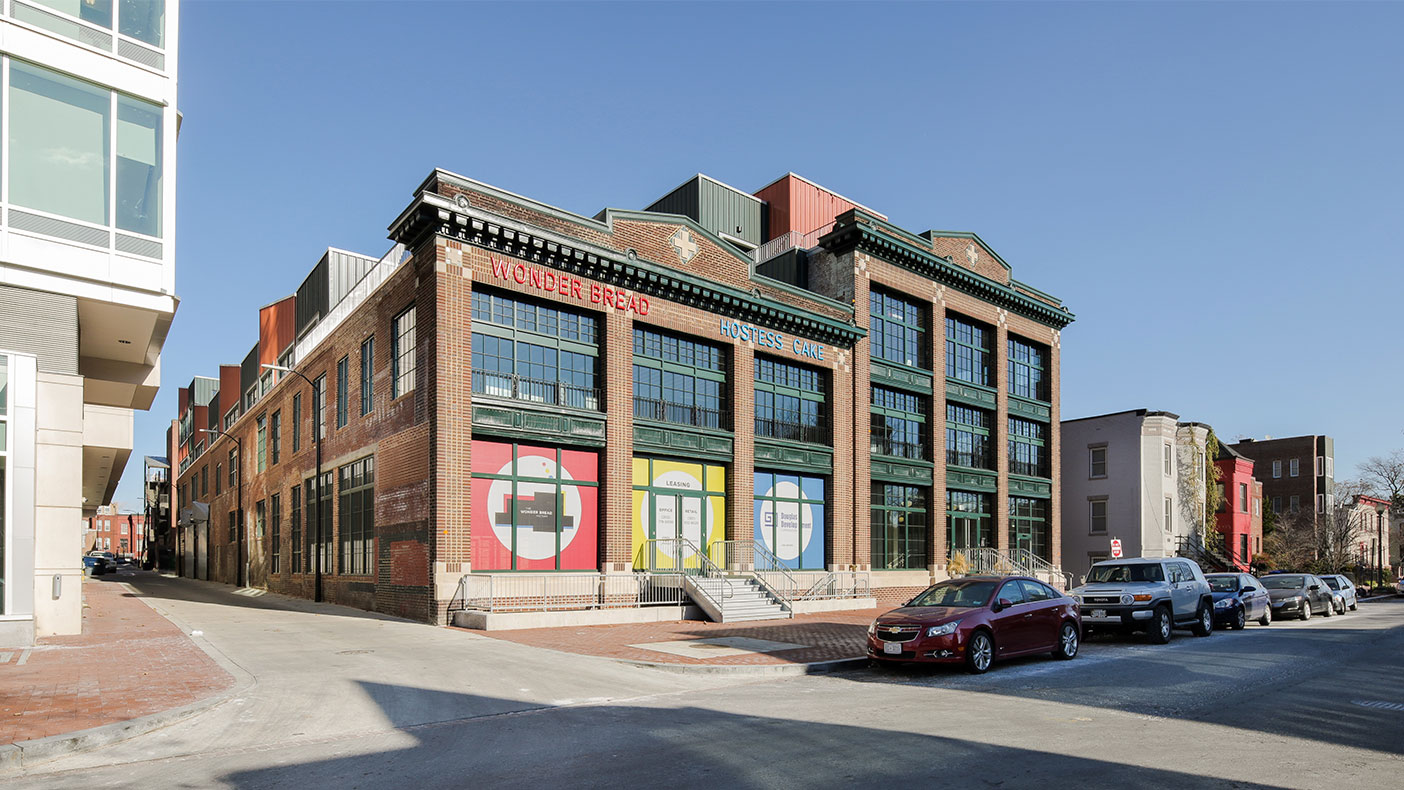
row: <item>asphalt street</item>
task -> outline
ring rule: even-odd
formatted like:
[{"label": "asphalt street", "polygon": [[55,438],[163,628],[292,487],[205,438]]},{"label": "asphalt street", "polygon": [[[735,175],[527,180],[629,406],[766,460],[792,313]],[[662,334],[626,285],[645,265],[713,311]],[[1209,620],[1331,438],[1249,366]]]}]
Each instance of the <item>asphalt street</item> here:
[{"label": "asphalt street", "polygon": [[140,591],[225,658],[242,684],[233,699],[194,719],[100,750],[41,765],[9,784],[34,788],[161,787],[305,788],[570,787],[880,787],[917,782],[923,787],[1393,787],[1404,764],[1404,599],[1362,603],[1358,613],[1197,637],[1180,631],[1169,645],[1098,637],[1071,663],[1032,657],[1000,665],[978,678],[948,669],[876,669],[779,679],[680,675],[533,648],[329,607],[237,597],[225,586],[144,578]]}]

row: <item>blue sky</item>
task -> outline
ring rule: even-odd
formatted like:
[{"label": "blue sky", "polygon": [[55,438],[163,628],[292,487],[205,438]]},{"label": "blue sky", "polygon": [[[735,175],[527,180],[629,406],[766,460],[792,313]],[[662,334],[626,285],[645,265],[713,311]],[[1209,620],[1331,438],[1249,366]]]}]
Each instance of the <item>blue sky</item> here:
[{"label": "blue sky", "polygon": [[1404,446],[1396,395],[1404,377],[1395,361],[1404,185],[1401,157],[1404,3],[585,4],[185,2],[182,7],[176,293],[183,299],[164,351],[162,389],[151,412],[137,414],[137,444],[117,499],[136,503],[142,455],[160,454],[179,386],[241,359],[257,338],[257,308],[292,292],[328,245],[380,255],[390,246],[385,230],[433,166],[451,170],[579,213],[643,206],[698,171],[748,190],[792,170],[885,213],[906,229],[975,230],[1013,266],[1015,277],[1063,298],[1079,319],[1063,333],[1062,413],[1069,418],[1147,406],[1213,424],[1221,437],[1326,433],[1336,437],[1337,475],[1348,478],[1363,458]]}]

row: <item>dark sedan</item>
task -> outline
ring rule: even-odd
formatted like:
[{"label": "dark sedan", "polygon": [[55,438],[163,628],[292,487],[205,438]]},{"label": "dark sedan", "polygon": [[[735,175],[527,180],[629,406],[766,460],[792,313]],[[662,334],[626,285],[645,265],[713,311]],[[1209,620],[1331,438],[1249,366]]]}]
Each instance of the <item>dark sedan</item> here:
[{"label": "dark sedan", "polygon": [[1238,630],[1244,629],[1248,620],[1255,620],[1262,626],[1270,625],[1272,614],[1269,593],[1258,579],[1246,573],[1216,573],[1205,575],[1211,590],[1214,603],[1214,619],[1216,627],[1222,626]]},{"label": "dark sedan", "polygon": [[1307,621],[1314,613],[1330,617],[1334,613],[1332,591],[1318,578],[1309,574],[1288,574],[1270,574],[1261,580],[1269,592],[1274,620],[1293,616]]},{"label": "dark sedan", "polygon": [[1034,578],[1021,577],[980,576],[949,580],[932,586],[902,607],[879,616],[869,628],[868,653],[875,662],[964,663],[968,671],[979,674],[987,671],[995,660],[1045,652],[1061,659],[1073,659],[1078,652],[1081,630],[1079,608],[1074,600]]}]

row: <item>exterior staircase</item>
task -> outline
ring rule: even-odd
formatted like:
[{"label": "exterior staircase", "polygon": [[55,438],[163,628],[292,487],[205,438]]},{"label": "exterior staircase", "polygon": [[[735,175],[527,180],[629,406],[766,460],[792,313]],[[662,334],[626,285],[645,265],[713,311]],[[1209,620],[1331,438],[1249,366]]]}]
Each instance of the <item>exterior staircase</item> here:
[{"label": "exterior staircase", "polygon": [[709,612],[719,622],[733,622],[778,619],[786,619],[793,616],[780,603],[752,577],[743,575],[729,575],[725,580],[702,577],[689,579],[689,585],[701,588],[705,598],[720,603],[719,617]]},{"label": "exterior staircase", "polygon": [[1239,570],[1235,563],[1228,558],[1204,545],[1196,537],[1182,536],[1177,539],[1176,553],[1179,557],[1191,559],[1200,565],[1202,570],[1207,573],[1232,571]]}]

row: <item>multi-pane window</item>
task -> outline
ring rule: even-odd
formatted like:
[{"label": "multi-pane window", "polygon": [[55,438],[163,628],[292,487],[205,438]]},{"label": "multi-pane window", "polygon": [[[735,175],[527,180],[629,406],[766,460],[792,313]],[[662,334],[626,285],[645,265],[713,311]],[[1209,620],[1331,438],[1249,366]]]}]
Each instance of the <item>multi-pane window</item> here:
[{"label": "multi-pane window", "polygon": [[993,370],[990,353],[994,332],[989,327],[964,318],[948,315],[946,319],[946,374],[948,378],[983,386],[993,386]]},{"label": "multi-pane window", "polygon": [[200,475],[201,496],[208,496],[208,474],[209,470],[208,465],[202,467]]},{"label": "multi-pane window", "polygon": [[1020,497],[1010,497],[1010,544],[1013,548],[1030,550],[1035,556],[1051,563],[1051,534],[1048,518],[1048,500]]},{"label": "multi-pane window", "polygon": [[322,374],[313,381],[313,403],[316,438],[324,440],[327,434],[326,409],[326,400],[327,396],[326,385],[326,374]]},{"label": "multi-pane window", "polygon": [[981,469],[995,469],[994,446],[991,435],[992,414],[988,411],[952,403],[947,403],[946,443],[947,451],[946,464]]},{"label": "multi-pane window", "polygon": [[228,484],[231,488],[236,485],[238,458],[238,453],[236,448],[230,448],[228,456],[228,465],[229,469],[228,476]]},{"label": "multi-pane window", "polygon": [[232,510],[228,512],[228,539],[231,544],[237,541],[237,534],[238,514],[236,510]]},{"label": "multi-pane window", "polygon": [[1247,485],[1241,482],[1238,486],[1239,510],[1245,513],[1249,512],[1249,505],[1247,489]]},{"label": "multi-pane window", "polygon": [[340,572],[344,574],[365,575],[372,572],[374,549],[374,456],[369,456],[339,468],[339,514]]},{"label": "multi-pane window", "polygon": [[1173,446],[1169,443],[1163,444],[1163,474],[1166,476],[1173,476]]},{"label": "multi-pane window", "polygon": [[634,417],[710,428],[731,429],[726,413],[725,394],[726,381],[724,356],[720,347],[640,328],[634,328]]},{"label": "multi-pane window", "polygon": [[293,486],[290,490],[290,511],[289,516],[291,560],[291,571],[295,573],[306,572],[303,563],[303,541],[302,502],[303,490],[301,486]]},{"label": "multi-pane window", "polygon": [[922,488],[884,483],[873,483],[871,498],[871,566],[876,569],[924,569],[927,564],[927,532],[929,521],[926,490]]},{"label": "multi-pane window", "polygon": [[1173,531],[1174,520],[1173,517],[1173,499],[1167,496],[1164,500],[1164,517],[1163,530],[1167,532]]},{"label": "multi-pane window", "polygon": [[1014,417],[1010,417],[1008,438],[1009,450],[1009,473],[1037,477],[1050,477],[1047,442],[1047,426],[1042,423]]},{"label": "multi-pane window", "polygon": [[1297,477],[1299,474],[1299,458],[1293,458],[1289,460],[1289,477]]},{"label": "multi-pane window", "polygon": [[872,397],[870,435],[871,453],[927,461],[926,442],[927,399],[918,395],[888,388],[872,386]]},{"label": "multi-pane window", "polygon": [[280,495],[276,493],[271,495],[269,499],[270,515],[270,542],[271,546],[270,569],[272,573],[281,573],[281,538],[282,514],[280,506]]},{"label": "multi-pane window", "polygon": [[824,374],[818,370],[757,356],[754,361],[755,379],[755,432],[757,436],[827,444],[829,439],[825,414],[826,386]]},{"label": "multi-pane window", "polygon": [[473,392],[481,394],[598,411],[601,406],[601,395],[598,386],[598,322],[596,318],[484,291],[474,291],[473,296]]},{"label": "multi-pane window", "polygon": [[[63,13],[84,23],[110,31],[115,30],[123,36],[160,48],[164,46],[165,0],[122,0],[118,4],[106,0],[34,0],[39,4]],[[112,50],[111,35],[95,39],[93,32],[53,14],[40,14],[27,8],[17,6],[12,8],[11,13],[24,21],[77,40],[85,44]],[[128,58],[126,47],[118,47],[119,54]],[[114,25],[114,6],[117,12]]]},{"label": "multi-pane window", "polygon": [[130,96],[117,93],[114,124],[113,93],[108,89],[17,60],[11,60],[9,89],[8,176],[9,201],[18,206],[102,226],[157,237],[162,235],[162,107]]},{"label": "multi-pane window", "polygon": [[261,473],[265,471],[267,466],[267,415],[260,415],[256,420],[256,451],[257,471]]},{"label": "multi-pane window", "polygon": [[272,415],[270,421],[269,441],[271,454],[271,464],[275,465],[279,463],[280,459],[281,427],[281,411],[275,411]]},{"label": "multi-pane window", "polygon": [[869,330],[870,354],[873,358],[915,367],[929,368],[926,335],[926,320],[927,310],[923,305],[872,289],[870,293],[870,326]]},{"label": "multi-pane window", "polygon": [[307,549],[309,564],[326,572],[332,572],[331,562],[332,530],[332,515],[334,472],[327,471],[322,474],[319,494],[316,478],[308,478],[304,484],[304,501],[306,505],[306,517],[305,542]]},{"label": "multi-pane window", "polygon": [[1010,393],[1016,396],[1047,402],[1050,398],[1047,375],[1048,353],[1047,347],[1011,336],[1008,341]]},{"label": "multi-pane window", "polygon": [[336,370],[337,374],[336,421],[338,429],[346,427],[348,421],[349,379],[349,356],[344,356],[338,361]]},{"label": "multi-pane window", "polygon": [[374,337],[368,337],[361,345],[360,374],[360,414],[363,416],[370,413],[372,407],[373,385]]},{"label": "multi-pane window", "polygon": [[412,306],[396,316],[392,319],[391,377],[392,389],[391,396],[392,400],[414,389],[416,368],[416,308]]},{"label": "multi-pane window", "polygon": [[948,538],[948,554],[964,553],[973,549],[990,548],[994,545],[993,516],[993,500],[989,494],[948,489],[946,497],[947,532]]},{"label": "multi-pane window", "polygon": [[292,407],[292,451],[295,453],[300,450],[301,438],[301,393],[294,393]]},{"label": "multi-pane window", "polygon": [[1089,532],[1093,534],[1104,534],[1107,530],[1107,499],[1094,499],[1089,501]]},{"label": "multi-pane window", "polygon": [[1104,478],[1107,474],[1107,448],[1103,446],[1089,448],[1089,477],[1094,478]]},{"label": "multi-pane window", "polygon": [[260,500],[255,503],[255,537],[262,539],[265,534],[267,514],[266,500]]},{"label": "multi-pane window", "polygon": [[223,464],[217,464],[215,468],[215,495],[219,496],[222,490],[223,472]]}]

